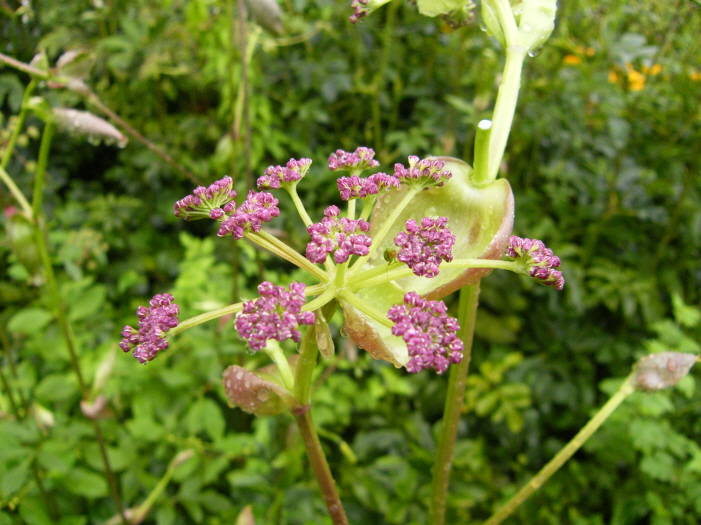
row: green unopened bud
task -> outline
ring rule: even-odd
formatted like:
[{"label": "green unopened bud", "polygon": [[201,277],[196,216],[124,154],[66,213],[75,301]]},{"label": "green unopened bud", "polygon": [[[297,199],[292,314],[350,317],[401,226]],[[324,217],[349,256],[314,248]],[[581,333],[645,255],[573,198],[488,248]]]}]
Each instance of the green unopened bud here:
[{"label": "green unopened bud", "polygon": [[492,2],[488,0],[483,0],[481,4],[482,8],[481,13],[483,25],[489,35],[495,37],[500,43],[502,47],[506,47],[506,39]]},{"label": "green unopened bud", "polygon": [[521,5],[521,14],[519,23],[518,42],[528,53],[532,53],[541,47],[553,31],[556,11],[556,0],[524,0]]},{"label": "green unopened bud", "polygon": [[315,313],[315,321],[314,325],[317,345],[320,353],[325,359],[329,359],[334,355],[335,347],[328,323],[321,312],[321,310],[317,310]]},{"label": "green unopened bud", "polygon": [[691,368],[697,360],[697,356],[694,354],[674,352],[662,352],[646,356],[640,359],[634,367],[634,373],[632,382],[636,389],[648,392],[653,392],[669,388],[675,385],[686,376]]}]

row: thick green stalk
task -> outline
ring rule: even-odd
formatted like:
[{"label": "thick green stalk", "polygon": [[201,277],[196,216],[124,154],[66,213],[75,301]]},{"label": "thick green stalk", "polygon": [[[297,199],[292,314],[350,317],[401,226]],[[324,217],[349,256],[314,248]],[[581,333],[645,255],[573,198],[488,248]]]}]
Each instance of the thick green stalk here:
[{"label": "thick green stalk", "polygon": [[505,150],[514,116],[520,87],[522,67],[526,54],[525,50],[516,47],[506,49],[506,61],[493,115],[489,149],[489,162],[488,181],[496,180]]},{"label": "thick green stalk", "polygon": [[450,367],[450,372],[440,439],[436,459],[433,468],[432,488],[429,512],[429,524],[434,525],[443,525],[445,521],[445,516],[449,479],[457,435],[457,431],[465,396],[466,379],[471,359],[471,355],[480,287],[479,280],[476,284],[463,287],[460,292],[460,300],[458,314],[458,320],[461,327],[459,335],[464,344],[463,358],[461,362]]},{"label": "thick green stalk", "polygon": [[552,476],[586,441],[605,421],[616,409],[635,389],[632,382],[632,375],[623,382],[619,389],[609,400],[558,454],[546,465],[514,496],[498,511],[483,525],[499,525]]},{"label": "thick green stalk", "polygon": [[[301,406],[301,410],[293,410],[292,413],[299,429],[313,470],[334,525],[348,525],[348,521],[335,485],[333,477],[311,418],[310,410],[312,375],[315,366],[318,353],[318,347],[316,341],[316,331],[314,326],[309,326],[304,334],[300,347],[300,355],[296,365],[295,374],[294,396]],[[325,319],[331,319],[338,304],[335,300],[321,308]]]}]

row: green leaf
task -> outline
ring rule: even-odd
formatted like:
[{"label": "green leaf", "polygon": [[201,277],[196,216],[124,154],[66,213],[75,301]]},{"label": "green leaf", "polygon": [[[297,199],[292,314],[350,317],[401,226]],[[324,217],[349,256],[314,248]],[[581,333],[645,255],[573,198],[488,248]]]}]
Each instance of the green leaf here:
[{"label": "green leaf", "polygon": [[20,311],[12,317],[8,323],[8,329],[16,334],[29,335],[39,332],[48,324],[53,317],[51,313],[46,310],[38,308],[28,308]]},{"label": "green leaf", "polygon": [[72,321],[78,321],[92,316],[103,308],[106,296],[106,288],[101,285],[96,285],[89,288],[82,293],[77,301],[70,303],[69,318]]},{"label": "green leaf", "polygon": [[87,498],[98,498],[108,495],[108,486],[103,476],[87,469],[79,467],[70,472],[63,481],[65,488],[71,492],[77,495],[83,496]]},{"label": "green leaf", "polygon": [[20,505],[19,514],[23,524],[28,525],[57,525],[46,513],[44,504],[40,498],[30,496],[23,499]]},{"label": "green leaf", "polygon": [[79,394],[77,382],[73,373],[68,374],[52,374],[45,377],[38,385],[36,391],[36,395],[39,400],[49,402],[63,401]]},{"label": "green leaf", "polygon": [[191,406],[185,419],[188,430],[194,434],[204,431],[213,439],[217,439],[222,436],[225,426],[225,422],[220,408],[213,400],[206,398],[201,398]]},{"label": "green leaf", "polygon": [[30,473],[30,467],[32,459],[29,458],[5,472],[0,483],[0,492],[5,500],[9,499],[13,495],[25,484],[29,477]]}]

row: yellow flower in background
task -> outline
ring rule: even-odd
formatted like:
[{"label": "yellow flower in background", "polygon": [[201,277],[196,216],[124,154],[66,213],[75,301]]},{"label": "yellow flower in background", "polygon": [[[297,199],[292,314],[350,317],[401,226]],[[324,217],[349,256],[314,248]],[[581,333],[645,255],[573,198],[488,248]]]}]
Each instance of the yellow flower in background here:
[{"label": "yellow flower in background", "polygon": [[645,66],[642,66],[641,71],[645,74],[652,75],[650,76],[655,76],[660,73],[662,68],[660,64],[653,64],[653,65],[649,67]]},{"label": "yellow flower in background", "polygon": [[577,65],[581,63],[581,59],[577,56],[572,54],[568,54],[563,57],[562,63],[565,65]]},{"label": "yellow flower in background", "polygon": [[619,82],[619,76],[617,72],[613,69],[610,69],[608,73],[608,79],[609,83],[615,84]]},{"label": "yellow flower in background", "polygon": [[575,51],[579,54],[589,56],[593,56],[595,53],[595,49],[591,47],[585,47],[580,45],[575,48]]},{"label": "yellow flower in background", "polygon": [[689,74],[689,78],[692,80],[697,81],[701,80],[701,73],[697,72],[698,71],[694,71]]},{"label": "yellow flower in background", "polygon": [[627,83],[629,91],[638,91],[642,90],[645,86],[646,77],[642,72],[636,71],[630,63],[626,64],[627,76]]}]

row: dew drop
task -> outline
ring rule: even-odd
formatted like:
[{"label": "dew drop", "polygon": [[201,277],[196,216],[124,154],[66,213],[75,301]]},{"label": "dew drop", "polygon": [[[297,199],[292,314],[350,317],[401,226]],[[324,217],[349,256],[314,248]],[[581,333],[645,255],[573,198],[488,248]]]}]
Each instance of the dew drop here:
[{"label": "dew drop", "polygon": [[256,393],[256,397],[257,397],[259,401],[263,402],[267,401],[270,397],[270,391],[265,388],[261,388],[263,389],[259,389]]},{"label": "dew drop", "polygon": [[343,328],[342,326],[339,332],[342,337],[348,337],[348,334],[344,326]]}]

